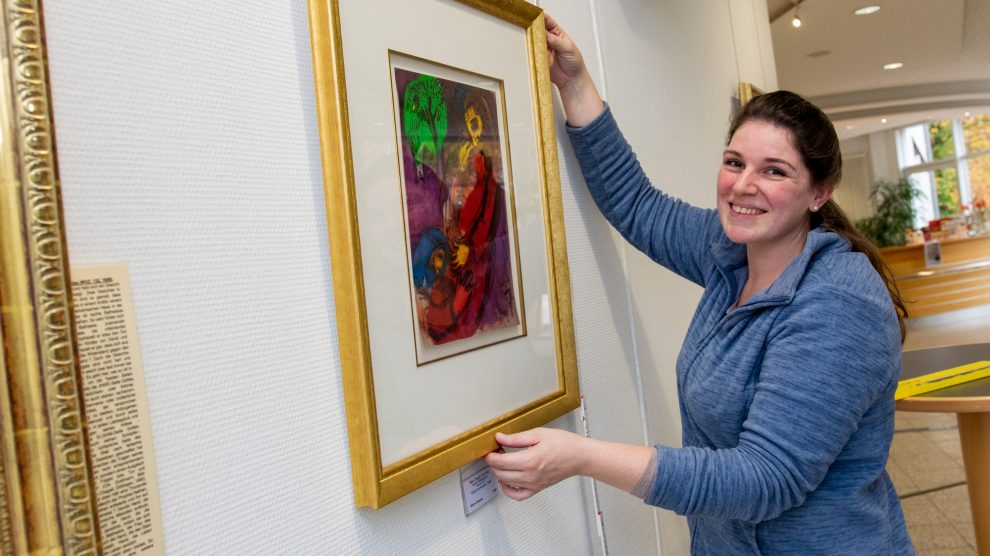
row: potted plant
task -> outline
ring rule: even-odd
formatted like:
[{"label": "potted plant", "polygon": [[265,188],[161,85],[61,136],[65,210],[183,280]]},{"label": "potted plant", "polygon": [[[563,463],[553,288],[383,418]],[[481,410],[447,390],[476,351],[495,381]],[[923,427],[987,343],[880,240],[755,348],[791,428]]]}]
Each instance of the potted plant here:
[{"label": "potted plant", "polygon": [[886,247],[904,245],[907,241],[906,232],[913,227],[915,216],[914,200],[922,193],[913,188],[908,178],[902,177],[896,181],[880,180],[876,182],[870,193],[870,200],[875,210],[873,216],[857,221],[855,225],[859,230],[879,247]]}]

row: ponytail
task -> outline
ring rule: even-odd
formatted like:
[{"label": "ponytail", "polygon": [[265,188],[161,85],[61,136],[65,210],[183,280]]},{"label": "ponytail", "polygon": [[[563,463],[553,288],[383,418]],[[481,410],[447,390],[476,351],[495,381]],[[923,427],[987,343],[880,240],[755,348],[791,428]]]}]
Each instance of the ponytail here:
[{"label": "ponytail", "polygon": [[834,200],[830,199],[816,212],[812,213],[811,228],[822,226],[826,229],[839,235],[848,241],[852,247],[852,251],[865,254],[874,268],[883,280],[885,284],[897,314],[902,345],[906,337],[906,320],[908,316],[906,305],[895,281],[893,273],[889,267],[883,260],[877,246],[854,227],[850,220]]}]

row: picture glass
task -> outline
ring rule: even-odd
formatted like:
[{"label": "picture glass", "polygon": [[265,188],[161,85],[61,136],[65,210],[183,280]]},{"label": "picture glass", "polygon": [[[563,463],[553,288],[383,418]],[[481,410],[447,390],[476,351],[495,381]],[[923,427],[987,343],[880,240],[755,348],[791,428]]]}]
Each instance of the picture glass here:
[{"label": "picture glass", "polygon": [[417,362],[420,365],[525,335],[522,293],[520,284],[510,167],[506,140],[502,85],[499,81],[392,52],[391,61],[395,129],[404,207],[406,258]]}]

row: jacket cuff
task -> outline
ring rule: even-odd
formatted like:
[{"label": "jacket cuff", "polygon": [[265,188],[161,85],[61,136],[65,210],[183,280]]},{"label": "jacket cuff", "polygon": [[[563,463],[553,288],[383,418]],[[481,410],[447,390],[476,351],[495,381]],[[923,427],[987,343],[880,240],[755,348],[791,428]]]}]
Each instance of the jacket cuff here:
[{"label": "jacket cuff", "polygon": [[565,128],[571,137],[578,137],[590,134],[592,135],[601,132],[602,128],[607,128],[611,126],[616,126],[615,122],[608,103],[603,101],[604,109],[602,113],[597,116],[594,120],[583,126],[574,126],[565,121]]},{"label": "jacket cuff", "polygon": [[658,454],[656,448],[652,454],[650,459],[643,473],[638,482],[630,492],[634,496],[644,499],[653,491],[654,484],[657,474],[657,470]]},{"label": "jacket cuff", "polygon": [[674,448],[657,445],[658,461],[656,467],[656,476],[650,492],[644,501],[651,505],[668,509],[681,515],[685,515],[688,507],[687,501],[690,496],[690,485],[698,483],[695,471],[698,462],[696,460],[697,455],[695,450]]}]

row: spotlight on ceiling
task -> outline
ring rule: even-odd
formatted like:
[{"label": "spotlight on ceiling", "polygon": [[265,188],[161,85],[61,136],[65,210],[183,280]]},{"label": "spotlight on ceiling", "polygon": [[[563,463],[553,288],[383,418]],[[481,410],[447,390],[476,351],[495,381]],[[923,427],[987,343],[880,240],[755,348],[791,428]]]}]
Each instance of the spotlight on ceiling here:
[{"label": "spotlight on ceiling", "polygon": [[881,118],[880,122],[884,124],[888,122],[887,118]]},{"label": "spotlight on ceiling", "polygon": [[876,13],[882,8],[878,5],[870,5],[866,6],[854,10],[854,15],[868,15]]},{"label": "spotlight on ceiling", "polygon": [[796,1],[792,0],[794,7],[794,15],[791,23],[793,27],[797,28],[801,27],[803,23],[799,16],[798,12],[798,8],[801,0]]},{"label": "spotlight on ceiling", "polygon": [[896,62],[892,63],[884,64],[883,69],[888,70],[893,70],[901,68],[905,65],[904,64],[900,62]]}]

